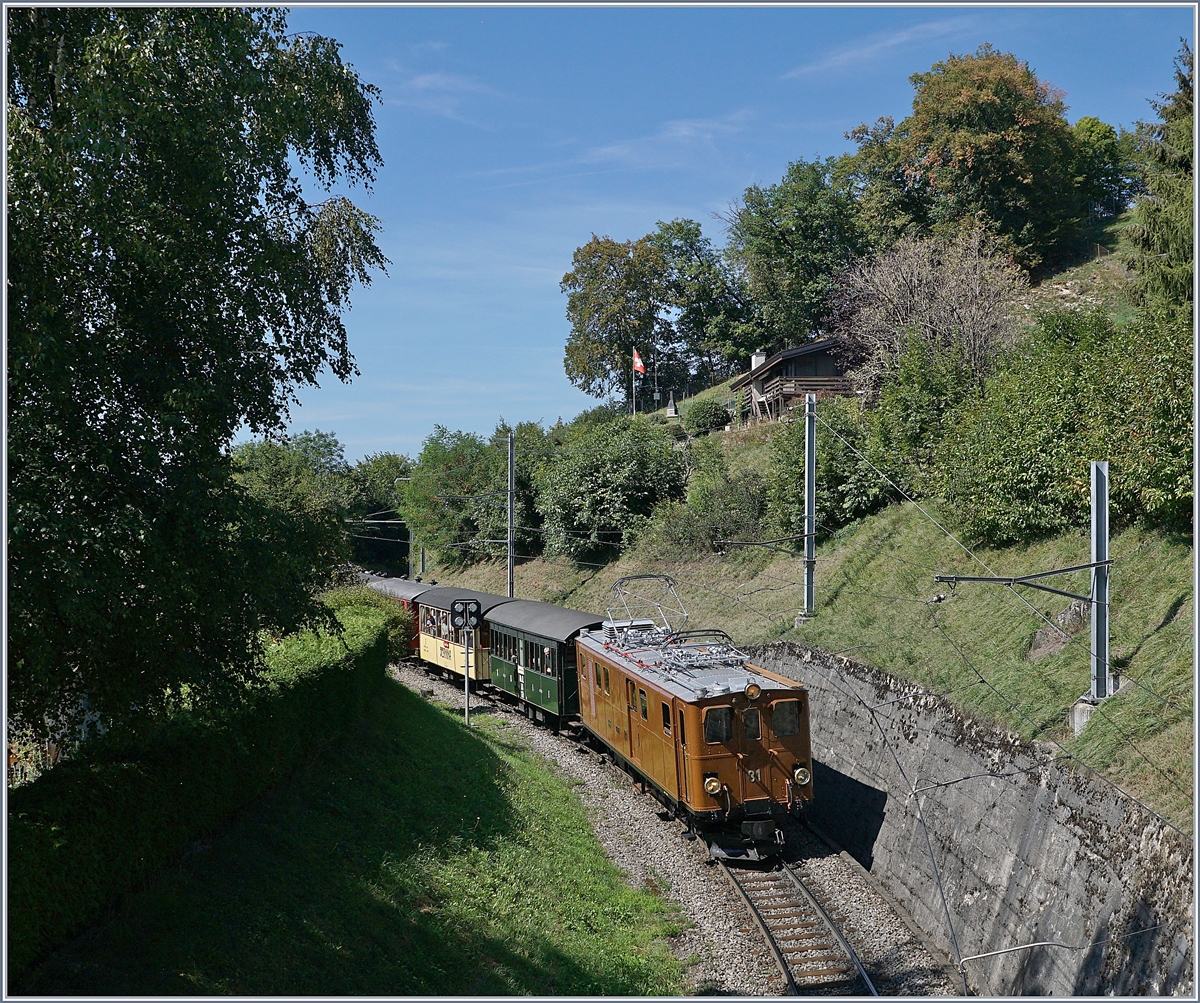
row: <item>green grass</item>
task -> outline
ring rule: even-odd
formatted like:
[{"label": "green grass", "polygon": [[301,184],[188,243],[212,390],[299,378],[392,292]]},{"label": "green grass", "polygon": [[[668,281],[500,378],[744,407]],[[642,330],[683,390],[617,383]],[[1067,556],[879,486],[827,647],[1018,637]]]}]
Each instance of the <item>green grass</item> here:
[{"label": "green grass", "polygon": [[682,971],[661,940],[679,930],[679,915],[658,896],[629,888],[605,857],[571,788],[496,718],[477,715],[469,732],[451,710],[424,702],[390,679],[382,685],[358,731],[321,751],[270,799],[257,805],[152,887],[130,898],[115,915],[32,971],[17,990],[42,994],[337,995],[668,994],[681,991]]}]

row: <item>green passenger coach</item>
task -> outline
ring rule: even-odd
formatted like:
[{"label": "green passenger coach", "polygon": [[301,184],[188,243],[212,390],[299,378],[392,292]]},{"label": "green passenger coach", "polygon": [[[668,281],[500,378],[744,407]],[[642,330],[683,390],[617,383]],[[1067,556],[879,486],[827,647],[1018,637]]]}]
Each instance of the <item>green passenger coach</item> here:
[{"label": "green passenger coach", "polygon": [[579,712],[575,638],[581,630],[598,628],[604,617],[530,600],[513,600],[493,608],[486,616],[491,635],[490,666],[491,685],[511,695],[521,702],[530,718],[557,727],[563,718]]}]

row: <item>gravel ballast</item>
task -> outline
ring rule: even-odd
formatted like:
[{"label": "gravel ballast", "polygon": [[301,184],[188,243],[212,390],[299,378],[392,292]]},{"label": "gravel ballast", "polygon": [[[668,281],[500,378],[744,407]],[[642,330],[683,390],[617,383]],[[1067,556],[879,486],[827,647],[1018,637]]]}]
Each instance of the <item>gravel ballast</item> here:
[{"label": "gravel ballast", "polygon": [[[685,838],[685,827],[603,755],[529,721],[516,707],[482,694],[471,694],[471,713],[500,714],[507,728],[523,736],[531,749],[557,765],[587,809],[597,838],[612,862],[627,875],[631,885],[650,889],[677,904],[690,924],[669,943],[674,954],[685,963],[689,995],[785,995],[785,982],[752,919],[720,868],[710,862],[703,840]],[[868,875],[796,822],[787,827],[787,860],[803,863],[809,875],[837,898],[846,934],[883,995],[955,995],[960,993],[943,959],[936,959],[893,909],[873,889]],[[391,676],[412,690],[461,709],[463,689],[427,675],[411,662],[390,668]]]}]

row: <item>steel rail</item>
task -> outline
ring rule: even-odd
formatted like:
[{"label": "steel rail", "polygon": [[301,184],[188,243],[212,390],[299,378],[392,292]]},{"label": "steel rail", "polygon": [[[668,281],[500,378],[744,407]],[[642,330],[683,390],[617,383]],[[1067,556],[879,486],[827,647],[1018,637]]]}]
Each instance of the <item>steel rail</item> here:
[{"label": "steel rail", "polygon": [[750,913],[772,952],[779,968],[786,980],[788,995],[799,996],[799,991],[789,966],[776,940],[769,930],[764,919],[757,908],[728,865],[724,860],[718,860],[719,865],[739,896],[748,908]]},{"label": "steel rail", "polygon": [[781,863],[781,870],[802,893],[809,904],[821,919],[854,964],[870,995],[875,996],[879,995],[856,953],[845,938],[840,929],[821,905],[813,893],[791,867]]}]

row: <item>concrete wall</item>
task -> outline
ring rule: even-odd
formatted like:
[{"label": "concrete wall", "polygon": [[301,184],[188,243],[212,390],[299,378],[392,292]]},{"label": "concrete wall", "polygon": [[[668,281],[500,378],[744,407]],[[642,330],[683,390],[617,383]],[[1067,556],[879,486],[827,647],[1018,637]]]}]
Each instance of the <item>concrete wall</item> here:
[{"label": "concrete wall", "polygon": [[[1056,747],[1022,742],[1017,736],[963,716],[944,699],[923,693],[918,685],[854,662],[784,642],[749,649],[753,660],[809,687],[816,795],[812,819],[856,857],[950,957],[963,957],[1044,940],[1082,946],[1163,923],[1163,929],[1083,950],[1042,947],[966,963],[971,988],[982,995],[1188,994],[1193,984],[1193,855],[1192,842],[1088,773],[1055,760]],[[911,789],[939,783],[918,797],[929,839]]]}]

